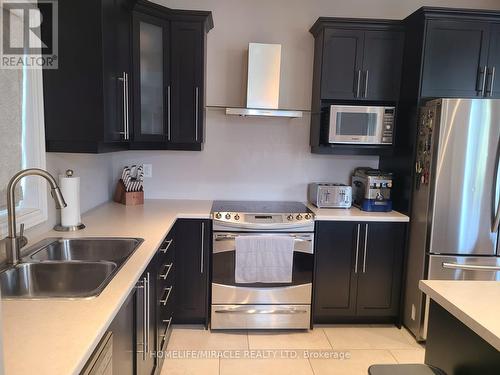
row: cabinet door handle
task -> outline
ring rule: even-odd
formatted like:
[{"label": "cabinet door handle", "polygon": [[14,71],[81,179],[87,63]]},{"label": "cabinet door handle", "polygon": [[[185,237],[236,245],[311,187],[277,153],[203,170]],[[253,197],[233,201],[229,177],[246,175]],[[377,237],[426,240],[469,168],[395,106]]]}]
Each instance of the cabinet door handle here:
[{"label": "cabinet door handle", "polygon": [[487,70],[488,81],[486,91],[486,96],[492,96],[493,88],[494,88],[495,72],[495,67],[493,66],[492,68]]},{"label": "cabinet door handle", "polygon": [[358,70],[357,75],[357,85],[356,94],[356,98],[359,98],[360,94],[361,77],[361,70]]},{"label": "cabinet door handle", "polygon": [[171,87],[169,84],[167,87],[167,140],[170,141],[171,139]]},{"label": "cabinet door handle", "polygon": [[203,274],[204,272],[204,242],[205,224],[203,221],[201,224],[201,243],[200,266],[200,273]]},{"label": "cabinet door handle", "polygon": [[364,93],[363,97],[366,98],[367,96],[368,84],[369,76],[369,72],[367,69],[365,72],[365,78]]},{"label": "cabinet door handle", "polygon": [[142,284],[141,288],[143,289],[143,333],[142,337],[143,341],[142,360],[146,360],[146,355],[148,343],[147,342],[147,288],[148,290],[147,282],[147,278],[143,276]]},{"label": "cabinet door handle", "polygon": [[198,128],[199,118],[199,86],[195,87],[195,140],[198,141],[199,139],[199,132]]},{"label": "cabinet door handle", "polygon": [[130,136],[129,135],[129,115],[128,117],[129,109],[129,103],[128,74],[125,72],[123,72],[121,77],[117,79],[123,83],[123,129],[124,130],[119,133],[124,136],[124,140],[129,140]]},{"label": "cabinet door handle", "polygon": [[365,224],[365,230],[364,247],[363,266],[362,272],[365,273],[366,273],[366,266],[367,252],[368,234],[368,224]]},{"label": "cabinet door handle", "polygon": [[357,224],[357,235],[356,244],[355,263],[355,269],[354,271],[357,275],[358,271],[358,267],[359,253],[359,249],[360,231],[360,224]]},{"label": "cabinet door handle", "polygon": [[485,92],[486,81],[487,67],[485,66],[483,67],[479,67],[478,74],[478,78],[477,83],[478,81],[478,87],[476,87],[477,91],[479,92],[479,96],[484,96]]}]

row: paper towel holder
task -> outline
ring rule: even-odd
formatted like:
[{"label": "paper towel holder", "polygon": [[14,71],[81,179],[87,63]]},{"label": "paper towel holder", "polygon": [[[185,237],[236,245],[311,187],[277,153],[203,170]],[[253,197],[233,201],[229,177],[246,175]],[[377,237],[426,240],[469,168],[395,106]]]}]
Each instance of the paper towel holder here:
[{"label": "paper towel holder", "polygon": [[[55,225],[54,228],[55,231],[66,232],[81,230],[85,228],[86,226],[82,223],[77,224],[79,225],[68,226],[64,226],[60,224]],[[68,177],[72,177],[74,173],[73,170],[69,169],[67,170],[66,171],[66,176]]]}]

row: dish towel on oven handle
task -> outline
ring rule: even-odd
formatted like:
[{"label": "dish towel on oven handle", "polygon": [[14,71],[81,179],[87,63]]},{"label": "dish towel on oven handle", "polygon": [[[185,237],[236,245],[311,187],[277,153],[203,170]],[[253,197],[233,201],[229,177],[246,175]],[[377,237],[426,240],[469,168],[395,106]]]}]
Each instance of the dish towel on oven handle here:
[{"label": "dish towel on oven handle", "polygon": [[235,283],[292,283],[292,278],[293,257],[294,245],[294,238],[286,235],[275,235],[255,236],[250,235],[246,236],[237,236],[235,240]]}]

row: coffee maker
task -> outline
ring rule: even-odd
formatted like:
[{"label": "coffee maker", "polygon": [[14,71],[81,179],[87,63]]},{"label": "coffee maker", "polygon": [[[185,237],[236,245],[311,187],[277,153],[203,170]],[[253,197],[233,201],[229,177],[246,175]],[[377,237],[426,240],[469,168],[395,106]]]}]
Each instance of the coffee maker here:
[{"label": "coffee maker", "polygon": [[354,205],[364,211],[381,212],[388,212],[392,210],[392,203],[390,194],[392,186],[392,173],[370,168],[356,168],[352,176],[352,187],[353,201]]}]

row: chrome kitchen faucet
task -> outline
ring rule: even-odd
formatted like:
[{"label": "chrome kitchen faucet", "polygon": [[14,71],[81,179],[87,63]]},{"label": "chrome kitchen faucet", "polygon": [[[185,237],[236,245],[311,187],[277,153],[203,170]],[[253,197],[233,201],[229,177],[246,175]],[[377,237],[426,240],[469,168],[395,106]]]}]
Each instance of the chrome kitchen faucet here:
[{"label": "chrome kitchen faucet", "polygon": [[8,228],[8,235],[6,239],[6,255],[8,264],[18,264],[20,257],[20,250],[28,243],[27,239],[24,235],[24,224],[21,224],[20,236],[17,236],[16,231],[15,195],[15,188],[18,182],[24,177],[33,175],[45,178],[48,182],[51,188],[51,194],[55,202],[57,210],[66,207],[66,203],[57,183],[53,176],[51,174],[44,170],[36,168],[31,168],[29,169],[21,170],[13,176],[9,182],[7,189]]}]

